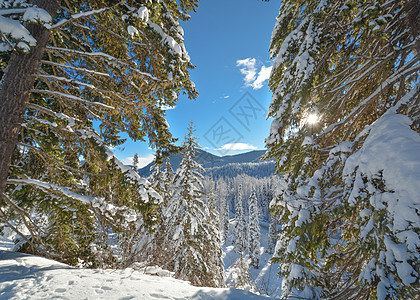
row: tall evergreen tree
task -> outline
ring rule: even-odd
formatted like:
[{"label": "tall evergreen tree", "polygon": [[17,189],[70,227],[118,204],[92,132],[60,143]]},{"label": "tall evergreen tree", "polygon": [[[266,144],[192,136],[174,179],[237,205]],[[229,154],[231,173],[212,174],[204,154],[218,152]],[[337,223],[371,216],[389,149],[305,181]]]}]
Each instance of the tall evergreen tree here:
[{"label": "tall evergreen tree", "polygon": [[[160,198],[147,182],[117,160],[109,149],[124,142],[120,135],[125,131],[132,140],[144,140],[146,136],[159,155],[173,151],[172,138],[165,120],[164,105],[174,106],[180,91],[194,99],[197,93],[189,77],[188,69],[192,67],[184,46],[179,21],[189,19],[187,12],[196,8],[198,1],[193,0],[149,2],[131,0],[122,2],[102,1],[71,1],[36,0],[32,1],[0,1],[2,11],[0,31],[2,35],[0,63],[5,70],[1,75],[0,94],[0,172],[0,219],[17,230],[16,224],[26,226],[32,235],[27,242],[38,251],[74,263],[77,256],[92,257],[90,245],[97,244],[111,229],[129,237],[140,223],[152,225],[157,221],[156,212]],[[36,215],[47,222],[33,222]]]},{"label": "tall evergreen tree", "polygon": [[195,161],[195,154],[196,150],[199,146],[193,134],[193,125],[190,124],[187,134],[183,143],[183,158],[176,172],[174,182],[174,193],[163,213],[165,222],[165,248],[170,250],[171,256],[167,266],[174,271],[179,278],[191,281],[192,284],[202,286],[221,286],[223,283],[220,242],[217,238],[219,234],[218,228],[214,224],[214,220],[210,221],[210,212],[208,207],[202,200],[203,193],[202,178],[202,173],[204,170],[201,165]]},{"label": "tall evergreen tree", "polygon": [[161,167],[161,165],[156,162],[156,159],[150,169],[152,171],[151,172],[150,176],[148,178],[155,190],[161,195],[162,195],[164,189],[163,184],[164,186],[163,173]]},{"label": "tall evergreen tree", "polygon": [[155,161],[155,164],[151,167],[152,173],[149,177],[149,179],[153,187],[161,196],[163,200],[159,206],[159,220],[160,222],[156,229],[152,232],[145,232],[142,238],[138,239],[134,248],[133,261],[138,261],[156,266],[165,266],[172,258],[173,245],[164,240],[167,239],[167,229],[166,225],[168,221],[164,212],[169,202],[173,195],[174,185],[174,177],[173,170],[170,163],[170,159],[166,157],[166,162],[164,168]]},{"label": "tall evergreen tree", "polygon": [[249,256],[251,261],[251,265],[256,269],[258,269],[260,265],[260,235],[259,212],[256,194],[254,192],[250,194],[249,203]]},{"label": "tall evergreen tree", "polygon": [[271,54],[275,59],[269,84],[274,96],[267,115],[274,118],[268,142],[269,156],[277,159],[277,172],[284,174],[273,209],[277,214],[282,227],[276,261],[281,264],[281,274],[284,278],[284,295],[297,294],[301,297],[339,299],[413,299],[418,296],[419,286],[418,262],[420,258],[419,253],[418,181],[420,169],[419,58],[419,0],[393,1],[380,0],[370,1],[301,1],[287,0],[282,2],[279,16],[272,35]]},{"label": "tall evergreen tree", "polygon": [[230,228],[229,223],[230,216],[229,211],[230,213],[229,205],[229,201],[228,203],[227,198],[223,198],[223,200],[221,203],[220,212],[221,210],[221,216],[222,222],[221,220],[222,239],[224,243],[227,243],[228,241],[229,232]]},{"label": "tall evergreen tree", "polygon": [[272,254],[274,253],[277,240],[277,226],[276,217],[274,214],[270,216],[269,228],[267,240],[267,253]]},{"label": "tall evergreen tree", "polygon": [[139,166],[139,160],[138,153],[135,153],[133,159],[133,166],[136,172],[138,170]]},{"label": "tall evergreen tree", "polygon": [[163,204],[166,205],[171,198],[173,194],[174,173],[169,158],[166,158],[165,167],[165,168],[162,175],[163,185],[163,191],[161,195],[162,195],[163,199]]},{"label": "tall evergreen tree", "polygon": [[215,280],[215,285],[220,287],[224,285],[225,279],[224,279],[222,255],[222,233],[221,229],[219,216],[218,201],[216,196],[212,189],[207,195],[207,205],[209,212],[207,220],[204,222],[208,223],[209,229],[213,234],[213,236],[209,237],[210,239],[209,243],[213,245],[208,250],[212,252],[208,252],[209,260],[216,262],[212,267],[213,269],[212,271],[215,275],[217,282]]},{"label": "tall evergreen tree", "polygon": [[242,187],[241,183],[238,187],[236,198],[236,210],[235,221],[236,221],[234,229],[234,239],[233,243],[234,243],[236,252],[243,257],[245,253],[248,248],[248,234],[247,236],[248,228],[248,224],[247,224],[244,212],[243,204]]},{"label": "tall evergreen tree", "polygon": [[228,240],[229,228],[229,204],[227,200],[228,191],[228,187],[224,179],[220,178],[219,178],[216,183],[216,192],[217,196],[219,199],[219,211],[220,225],[220,229],[222,233],[222,239],[225,244]]}]

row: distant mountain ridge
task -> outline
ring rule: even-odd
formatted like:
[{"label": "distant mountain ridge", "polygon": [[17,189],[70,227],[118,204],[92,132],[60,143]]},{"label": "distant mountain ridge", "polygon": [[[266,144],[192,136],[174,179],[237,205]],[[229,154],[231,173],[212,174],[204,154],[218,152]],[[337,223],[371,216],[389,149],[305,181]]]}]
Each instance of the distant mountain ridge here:
[{"label": "distant mountain ridge", "polygon": [[[220,156],[215,155],[201,149],[197,149],[196,155],[197,157],[197,162],[201,164],[213,177],[225,176],[230,177],[236,174],[244,173],[254,177],[263,177],[272,175],[274,172],[274,162],[270,161],[264,161],[260,160],[260,157],[265,154],[266,150],[256,150],[244,153],[234,155]],[[176,170],[182,159],[182,154],[170,155],[170,161],[173,169]],[[150,169],[153,164],[153,162],[138,170],[138,172],[142,177],[147,177],[151,174]]]},{"label": "distant mountain ridge", "polygon": [[230,163],[223,166],[212,167],[206,169],[206,175],[210,176],[215,180],[219,178],[233,178],[241,174],[245,174],[252,177],[259,178],[269,177],[274,175],[275,162],[272,160],[267,161],[244,163]]}]

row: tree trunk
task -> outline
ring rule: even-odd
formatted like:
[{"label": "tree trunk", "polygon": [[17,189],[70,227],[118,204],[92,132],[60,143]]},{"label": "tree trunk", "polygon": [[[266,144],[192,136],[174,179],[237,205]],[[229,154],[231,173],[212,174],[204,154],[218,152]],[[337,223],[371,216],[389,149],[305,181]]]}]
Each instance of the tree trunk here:
[{"label": "tree trunk", "polygon": [[[34,84],[35,76],[40,66],[40,61],[45,51],[45,48],[49,38],[49,30],[40,25],[34,24],[28,24],[27,28],[32,35],[37,40],[37,44],[30,53],[25,54],[15,51],[12,54],[2,79],[2,83],[0,86],[0,196],[4,193],[10,165],[13,152],[16,146],[22,120],[24,114],[27,108],[32,88]],[[40,8],[44,9],[54,18],[58,9],[58,0],[35,0],[31,2]]]}]

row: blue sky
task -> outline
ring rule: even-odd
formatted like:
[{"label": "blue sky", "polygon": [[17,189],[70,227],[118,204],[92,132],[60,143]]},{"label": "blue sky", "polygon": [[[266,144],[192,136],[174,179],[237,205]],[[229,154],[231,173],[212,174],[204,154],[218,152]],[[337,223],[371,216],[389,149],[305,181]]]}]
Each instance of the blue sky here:
[{"label": "blue sky", "polygon": [[[259,0],[201,0],[196,14],[192,13],[190,21],[182,24],[185,34],[185,44],[195,68],[191,73],[191,79],[195,83],[200,94],[196,101],[192,101],[182,97],[175,108],[167,111],[167,118],[172,134],[182,142],[189,121],[193,120],[196,127],[195,135],[199,138],[199,143],[205,150],[218,155],[228,155],[264,148],[264,140],[268,135],[271,121],[264,119],[271,99],[271,94],[267,86],[267,80],[272,63],[269,56],[269,46],[271,34],[280,5],[280,0],[263,1]],[[153,160],[153,152],[146,143],[128,141],[121,147],[116,148],[114,152],[124,163],[129,163],[134,154],[138,152],[142,166]]]}]

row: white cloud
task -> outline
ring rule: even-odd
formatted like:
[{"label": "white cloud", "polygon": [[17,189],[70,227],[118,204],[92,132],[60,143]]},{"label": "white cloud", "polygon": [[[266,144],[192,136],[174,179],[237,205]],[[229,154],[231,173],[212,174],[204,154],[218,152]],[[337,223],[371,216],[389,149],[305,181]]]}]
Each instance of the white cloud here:
[{"label": "white cloud", "polygon": [[122,160],[123,164],[128,165],[132,165],[133,161],[133,157],[127,157],[123,159]]},{"label": "white cloud", "polygon": [[251,86],[252,84],[256,79],[257,70],[256,67],[256,59],[254,58],[248,58],[241,60],[237,60],[237,66],[241,69],[239,69],[242,74],[245,75],[244,82],[245,80],[245,86]]},{"label": "white cloud", "polygon": [[220,148],[214,150],[253,150],[257,149],[257,147],[249,144],[243,143],[228,143],[230,144],[225,144]]},{"label": "white cloud", "polygon": [[224,99],[227,99],[231,96],[224,96]]},{"label": "white cloud", "polygon": [[271,73],[272,67],[273,66],[268,67],[262,66],[257,78],[251,85],[254,89],[259,89],[263,87],[263,83],[267,80],[269,79]]},{"label": "white cloud", "polygon": [[260,70],[257,76],[257,62],[255,58],[245,58],[247,59],[237,60],[237,66],[242,74],[245,75],[244,81],[246,87],[251,87],[256,90],[262,88],[265,81],[268,80],[272,69],[272,67],[267,67],[262,65]]},{"label": "white cloud", "polygon": [[[153,154],[149,154],[145,156],[143,156],[139,155],[139,168],[142,168],[146,166],[154,160],[155,155]],[[127,157],[121,161],[127,165],[132,165],[133,163],[133,157]]]}]

